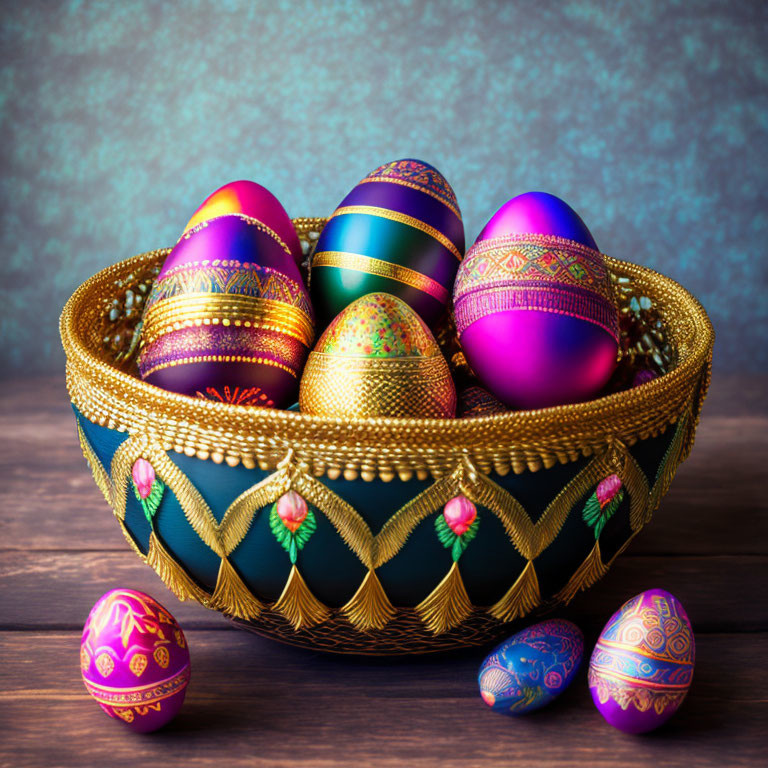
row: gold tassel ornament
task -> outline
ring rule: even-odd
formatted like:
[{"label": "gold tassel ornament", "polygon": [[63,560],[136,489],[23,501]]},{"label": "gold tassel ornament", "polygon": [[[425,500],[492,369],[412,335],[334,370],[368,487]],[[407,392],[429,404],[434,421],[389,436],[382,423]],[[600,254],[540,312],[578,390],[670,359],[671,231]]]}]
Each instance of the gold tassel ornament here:
[{"label": "gold tassel ornament", "polygon": [[388,598],[374,570],[369,570],[360,586],[348,603],[343,606],[341,610],[353,626],[362,631],[368,631],[372,629],[381,630],[394,617],[396,612]]},{"label": "gold tassel ornament", "polygon": [[597,541],[590,553],[563,588],[554,596],[557,601],[567,604],[575,597],[577,593],[590,587],[606,574],[609,569],[603,564],[599,542]]},{"label": "gold tassel ornament", "polygon": [[460,573],[458,562],[454,561],[447,575],[438,585],[422,602],[417,605],[415,610],[429,630],[435,635],[443,633],[452,628],[461,624],[472,612],[472,605],[470,601]]},{"label": "gold tassel ornament", "polygon": [[265,606],[253,595],[226,556],[221,562],[215,590],[210,601],[210,607],[232,616],[245,620],[249,620],[259,618]]},{"label": "gold tassel ornament", "polygon": [[147,562],[156,572],[161,579],[180,601],[194,599],[207,606],[211,597],[200,587],[194,581],[176,561],[163,545],[153,530],[149,538],[149,546],[147,556]]},{"label": "gold tassel ornament", "polygon": [[540,589],[533,561],[528,561],[523,571],[512,586],[499,601],[489,609],[489,613],[497,619],[503,622],[510,622],[526,615],[541,603]]},{"label": "gold tassel ornament", "polygon": [[311,627],[321,623],[330,617],[330,609],[318,600],[311,592],[294,563],[291,568],[290,574],[283,591],[278,600],[273,606],[273,610],[281,614],[291,623],[295,630]]}]

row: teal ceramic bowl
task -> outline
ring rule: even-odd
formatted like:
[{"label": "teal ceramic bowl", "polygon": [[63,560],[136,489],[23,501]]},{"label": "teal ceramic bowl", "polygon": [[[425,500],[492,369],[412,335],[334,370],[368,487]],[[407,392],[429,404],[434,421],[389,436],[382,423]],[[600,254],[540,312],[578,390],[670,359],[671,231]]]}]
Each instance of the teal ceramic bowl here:
[{"label": "teal ceramic bowl", "polygon": [[[265,636],[316,649],[347,653],[396,654],[436,651],[483,644],[504,633],[508,622],[567,601],[600,578],[651,516],[690,449],[708,382],[714,333],[705,312],[693,297],[672,280],[635,265],[609,259],[621,310],[625,351],[619,370],[626,376],[642,364],[660,374],[651,380],[581,404],[452,420],[362,419],[341,420],[188,398],[145,384],[134,372],[141,303],[168,249],[125,260],[95,275],[74,293],[61,316],[61,334],[67,357],[67,380],[83,453],[130,546],[180,599],[194,599]],[[298,219],[295,226],[307,248],[323,225],[321,219]]]}]

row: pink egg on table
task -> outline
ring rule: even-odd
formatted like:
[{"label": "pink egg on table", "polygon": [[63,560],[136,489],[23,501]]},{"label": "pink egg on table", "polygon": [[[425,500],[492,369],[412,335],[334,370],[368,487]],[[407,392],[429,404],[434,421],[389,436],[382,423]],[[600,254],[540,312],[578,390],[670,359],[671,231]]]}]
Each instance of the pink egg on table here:
[{"label": "pink egg on table", "polygon": [[690,622],[682,605],[673,595],[662,589],[651,589],[630,599],[609,620],[599,637],[590,661],[588,681],[594,703],[607,722],[619,730],[629,733],[643,733],[661,726],[675,713],[682,703],[691,685],[695,659],[695,642]]},{"label": "pink egg on table", "polygon": [[454,289],[454,307],[457,330],[464,353],[483,386],[509,407],[530,409],[583,401],[595,395],[608,382],[616,364],[619,334],[617,308],[605,261],[583,221],[565,202],[548,193],[532,192],[514,198],[501,207],[484,228],[460,266]]},{"label": "pink egg on table", "polygon": [[252,181],[240,180],[226,184],[209,195],[196,211],[184,229],[185,233],[204,222],[223,215],[239,214],[255,219],[271,229],[287,246],[297,264],[302,263],[303,257],[300,242],[291,220],[281,203],[268,189]]},{"label": "pink egg on table", "polygon": [[161,728],[177,715],[183,703],[190,676],[190,655],[184,634],[173,616],[148,594],[128,589],[114,589],[102,596],[93,607],[86,622],[81,641],[80,656],[81,670],[86,689],[110,717],[120,720],[135,732],[149,732]]}]

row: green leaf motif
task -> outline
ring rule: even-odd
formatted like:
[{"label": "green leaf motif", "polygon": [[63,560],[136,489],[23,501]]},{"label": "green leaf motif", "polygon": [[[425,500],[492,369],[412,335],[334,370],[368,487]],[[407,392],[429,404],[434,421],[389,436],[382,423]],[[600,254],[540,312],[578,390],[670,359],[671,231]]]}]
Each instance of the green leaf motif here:
[{"label": "green leaf motif", "polygon": [[480,520],[477,516],[465,534],[458,535],[453,532],[441,514],[435,519],[435,528],[439,540],[444,547],[451,549],[452,561],[457,562],[469,544],[476,537]]},{"label": "green leaf motif", "polygon": [[595,492],[589,498],[586,503],[583,510],[582,517],[584,521],[588,526],[593,527],[601,515],[601,508]]},{"label": "green leaf motif", "polygon": [[317,526],[315,515],[311,509],[308,509],[307,514],[301,525],[293,535],[296,539],[299,550],[302,549],[312,535],[315,531]]},{"label": "green leaf motif", "polygon": [[440,514],[435,520],[435,527],[438,538],[440,542],[444,547],[448,548],[452,547],[455,539],[457,538],[453,531],[449,527],[442,514]]},{"label": "green leaf motif", "polygon": [[312,510],[308,510],[307,515],[296,532],[291,532],[284,524],[277,511],[277,503],[274,503],[270,511],[269,520],[270,528],[279,543],[288,554],[292,564],[296,563],[298,553],[305,545],[316,529],[317,525],[316,518]]},{"label": "green leaf motif", "polygon": [[146,518],[151,525],[159,507],[163,497],[165,488],[165,484],[157,477],[152,486],[150,493],[146,499],[142,498],[134,481],[131,482],[132,486],[137,499],[141,505]]},{"label": "green leaf motif", "polygon": [[595,492],[586,503],[582,514],[582,518],[587,525],[594,528],[595,540],[599,539],[600,535],[609,519],[613,516],[623,500],[624,496],[624,489],[620,489],[613,499],[609,502],[601,509]]}]

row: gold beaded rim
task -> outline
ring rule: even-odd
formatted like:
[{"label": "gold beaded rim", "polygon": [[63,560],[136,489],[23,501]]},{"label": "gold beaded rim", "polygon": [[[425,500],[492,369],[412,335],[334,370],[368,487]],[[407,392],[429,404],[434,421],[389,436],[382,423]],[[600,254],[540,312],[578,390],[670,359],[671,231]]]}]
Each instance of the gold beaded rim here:
[{"label": "gold beaded rim", "polygon": [[[677,363],[668,373],[640,386],[582,403],[528,411],[516,411],[467,419],[366,418],[346,419],[311,416],[297,412],[227,404],[183,396],[154,387],[114,366],[101,346],[101,301],[114,287],[115,281],[159,263],[171,249],[147,252],[104,269],[83,283],[67,302],[59,324],[67,359],[67,384],[73,404],[91,421],[129,434],[145,434],[169,450],[229,464],[272,469],[290,453],[299,467],[316,476],[374,479],[442,477],[465,456],[483,473],[535,471],[588,456],[618,441],[628,446],[662,432],[679,418],[693,397],[697,416],[709,381],[714,332],[702,305],[678,283],[652,270],[607,257],[610,272],[629,279],[658,306],[669,339],[677,353]],[[306,218],[293,220],[300,236],[322,228],[324,219]]]}]

